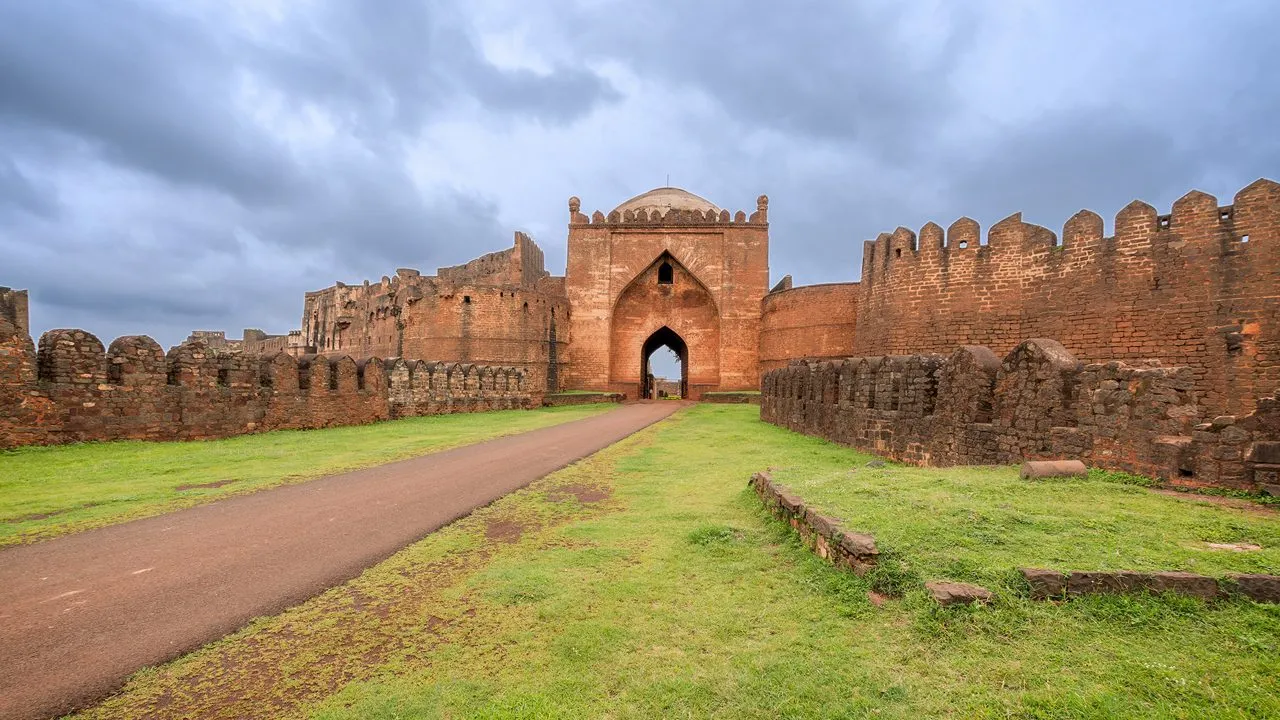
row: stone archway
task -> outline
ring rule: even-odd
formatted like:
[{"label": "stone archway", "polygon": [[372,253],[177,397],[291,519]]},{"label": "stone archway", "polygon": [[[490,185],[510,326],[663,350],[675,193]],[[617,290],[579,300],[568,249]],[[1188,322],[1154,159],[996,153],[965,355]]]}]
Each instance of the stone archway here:
[{"label": "stone archway", "polygon": [[[640,399],[648,394],[647,363],[649,352],[663,345],[671,346],[681,358],[681,386],[683,398],[699,399],[704,391],[717,389],[720,379],[721,329],[718,305],[705,284],[668,251],[663,251],[642,271],[633,278],[620,294],[613,308],[610,341],[610,389]],[[641,354],[641,362],[636,362],[637,354]]]},{"label": "stone archway", "polygon": [[684,340],[674,331],[664,325],[646,339],[641,349],[641,368],[640,372],[641,386],[639,398],[644,399],[654,399],[656,395],[652,382],[652,375],[650,371],[650,358],[655,351],[665,346],[671,349],[679,358],[681,367],[680,390],[681,399],[688,397],[688,378],[689,358],[688,347]]}]

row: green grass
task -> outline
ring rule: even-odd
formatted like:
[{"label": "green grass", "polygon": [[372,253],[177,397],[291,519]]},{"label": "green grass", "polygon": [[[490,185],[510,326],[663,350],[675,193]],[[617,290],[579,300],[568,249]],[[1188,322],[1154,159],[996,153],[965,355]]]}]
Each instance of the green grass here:
[{"label": "green grass", "polygon": [[[1089,597],[1058,604],[1025,600],[1012,584],[997,584],[992,606],[941,610],[929,601],[918,584],[934,549],[884,541],[893,554],[903,595],[876,608],[867,597],[872,582],[828,566],[799,544],[791,530],[768,517],[745,485],[750,472],[772,464],[795,476],[829,477],[863,464],[866,456],[758,422],[755,407],[702,405],[689,408],[605,451],[542,480],[415,544],[353,581],[171,664],[141,673],[118,695],[85,715],[92,717],[233,717],[398,718],[693,717],[726,718],[1255,718],[1280,716],[1280,609],[1237,599],[1209,604],[1180,597]],[[1173,522],[1181,512],[1236,517],[1238,512],[1161,498],[1162,519]],[[565,488],[610,488],[612,495],[602,503],[577,503]],[[514,543],[486,539],[488,529],[516,523],[524,530]],[[925,512],[908,504],[885,526],[906,528]],[[891,466],[881,478],[885,490],[910,481]],[[1114,484],[1080,484],[1074,493],[1110,492]],[[1044,535],[1045,544],[1070,545],[1075,539]],[[1005,469],[982,470],[998,480]]]},{"label": "green grass", "polygon": [[[209,441],[156,443],[127,441],[24,448],[0,452],[0,547],[154,514],[231,495],[391,461],[587,417],[607,410],[610,406],[584,406],[409,418],[371,425],[304,431],[280,431]],[[179,486],[227,482],[221,486],[178,491]]]},{"label": "green grass", "polygon": [[[820,462],[785,462],[772,476],[827,514],[843,519],[849,528],[874,534],[879,544],[909,559],[915,571],[922,576],[997,584],[1015,567],[1041,567],[1068,570],[1179,570],[1220,576],[1229,572],[1280,573],[1280,516],[1267,508],[1241,509],[1219,506],[1189,494],[1182,498],[1153,493],[1126,476],[1097,472],[1084,479],[1021,480],[1015,467],[919,468],[888,463],[881,467],[867,467],[872,456],[853,453],[841,466]],[[1245,552],[1212,548],[1208,543],[1261,545],[1262,550]]]}]

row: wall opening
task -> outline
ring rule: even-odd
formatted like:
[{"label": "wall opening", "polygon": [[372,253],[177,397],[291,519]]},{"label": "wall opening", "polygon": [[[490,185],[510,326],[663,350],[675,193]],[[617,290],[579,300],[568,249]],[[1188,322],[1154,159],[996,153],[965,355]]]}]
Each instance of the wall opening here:
[{"label": "wall opening", "polygon": [[[642,345],[641,354],[640,390],[638,397],[642,399],[653,399],[657,397],[657,379],[677,380],[677,378],[660,378],[655,376],[651,362],[655,353],[668,351],[678,365],[678,389],[679,397],[688,398],[688,346],[682,338],[668,327],[664,326],[652,334]],[[659,363],[669,368],[669,363]]]},{"label": "wall opening", "polygon": [[669,285],[673,284],[673,268],[670,263],[665,261],[658,267],[658,283],[664,285]]}]

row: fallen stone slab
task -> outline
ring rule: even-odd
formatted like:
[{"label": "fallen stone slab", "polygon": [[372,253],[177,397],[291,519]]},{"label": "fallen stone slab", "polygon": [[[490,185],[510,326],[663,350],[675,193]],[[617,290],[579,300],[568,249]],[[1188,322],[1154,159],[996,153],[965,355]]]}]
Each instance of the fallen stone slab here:
[{"label": "fallen stone slab", "polygon": [[963,604],[982,604],[989,603],[994,598],[994,594],[985,588],[973,584],[945,581],[931,581],[926,583],[926,588],[934,600],[942,607],[946,607]]},{"label": "fallen stone slab", "polygon": [[1235,583],[1239,593],[1257,602],[1280,604],[1280,576],[1259,574],[1233,574],[1226,577]]},{"label": "fallen stone slab", "polygon": [[1020,571],[1024,578],[1030,586],[1032,599],[1045,600],[1064,597],[1067,589],[1067,575],[1056,570],[1032,568],[1021,568]]},{"label": "fallen stone slab", "polygon": [[1028,461],[1023,463],[1020,470],[1020,478],[1025,479],[1033,479],[1053,477],[1087,477],[1087,467],[1080,460],[1055,460],[1053,461]]}]

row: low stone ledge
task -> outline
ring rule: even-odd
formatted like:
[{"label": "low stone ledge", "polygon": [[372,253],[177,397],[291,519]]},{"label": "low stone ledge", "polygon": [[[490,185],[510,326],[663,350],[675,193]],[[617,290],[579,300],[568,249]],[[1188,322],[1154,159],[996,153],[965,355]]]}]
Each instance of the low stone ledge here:
[{"label": "low stone ledge", "polygon": [[1259,574],[1230,574],[1226,579],[1234,583],[1239,593],[1257,602],[1280,604],[1280,576]]},{"label": "low stone ledge", "polygon": [[873,536],[849,531],[843,528],[839,520],[825,515],[805,504],[802,498],[774,482],[769,472],[757,472],[752,475],[749,483],[771,514],[792,526],[800,535],[805,544],[821,557],[862,576],[876,564],[879,553]]},{"label": "low stone ledge", "polygon": [[1060,598],[1065,596],[1067,588],[1067,575],[1057,571],[1047,569],[1027,568],[1021,568],[1020,571],[1030,587],[1032,599],[1045,600]]},{"label": "low stone ledge", "polygon": [[[1209,601],[1225,595],[1217,579],[1204,575],[1174,571],[1145,572],[1135,571],[1077,571],[1066,573],[1048,569],[1022,568],[1020,572],[1029,585],[1032,599],[1041,600],[1096,594],[1116,594],[1142,592],[1155,593],[1172,592]],[[1226,576],[1240,594],[1258,602],[1280,603],[1280,576],[1256,574],[1234,574]]]},{"label": "low stone ledge", "polygon": [[988,604],[994,599],[994,594],[989,590],[980,586],[965,583],[945,581],[929,581],[924,585],[934,601],[943,607],[966,604]]},{"label": "low stone ledge", "polygon": [[626,399],[623,393],[591,392],[593,393],[548,393],[543,396],[541,405],[545,407],[556,407],[603,403],[619,403]]},{"label": "low stone ledge", "polygon": [[761,395],[759,392],[749,391],[738,392],[732,391],[715,391],[702,393],[701,399],[703,402],[727,404],[754,404],[759,405],[761,402]]}]

